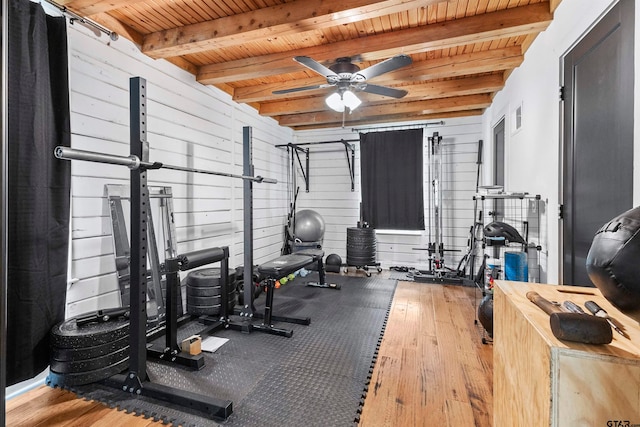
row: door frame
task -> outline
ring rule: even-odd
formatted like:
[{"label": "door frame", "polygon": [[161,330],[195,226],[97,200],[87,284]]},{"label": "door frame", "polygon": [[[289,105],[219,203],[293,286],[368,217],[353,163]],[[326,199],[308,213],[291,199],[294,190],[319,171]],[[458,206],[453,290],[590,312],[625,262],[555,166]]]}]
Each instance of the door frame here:
[{"label": "door frame", "polygon": [[[567,124],[565,117],[564,105],[565,101],[562,91],[565,85],[564,77],[566,71],[564,65],[566,57],[591,33],[594,29],[622,0],[618,0],[611,3],[576,39],[559,57],[559,75],[558,79],[559,85],[558,111],[559,117],[558,140],[559,140],[558,149],[559,160],[558,165],[559,180],[558,181],[558,232],[559,236],[557,245],[558,251],[557,257],[558,265],[558,270],[557,283],[563,284],[565,275],[564,257],[565,243],[565,225],[563,208],[565,196],[565,145],[567,142],[565,138],[565,132]],[[637,179],[634,172],[632,187],[635,196],[635,184]],[[635,18],[636,14],[634,10],[634,28],[640,23]],[[636,158],[635,147],[634,152],[633,168],[635,169]],[[634,75],[639,70],[635,69]],[[636,49],[634,46],[634,58]],[[635,124],[633,131],[635,136]],[[640,7],[638,4],[633,7]]]}]

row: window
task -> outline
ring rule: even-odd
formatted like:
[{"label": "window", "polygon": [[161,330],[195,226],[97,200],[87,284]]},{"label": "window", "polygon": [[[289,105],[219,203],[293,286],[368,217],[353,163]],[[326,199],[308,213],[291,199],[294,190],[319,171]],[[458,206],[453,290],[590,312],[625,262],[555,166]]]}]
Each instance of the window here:
[{"label": "window", "polygon": [[360,135],[362,196],[362,218],[374,229],[424,230],[423,173],[423,129],[409,129],[396,131],[372,132]]}]

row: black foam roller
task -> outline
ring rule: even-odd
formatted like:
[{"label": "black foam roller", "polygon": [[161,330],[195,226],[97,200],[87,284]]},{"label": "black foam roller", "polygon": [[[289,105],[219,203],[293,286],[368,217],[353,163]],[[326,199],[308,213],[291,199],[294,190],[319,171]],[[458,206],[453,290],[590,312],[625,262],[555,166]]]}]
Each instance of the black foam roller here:
[{"label": "black foam roller", "polygon": [[179,255],[178,258],[181,264],[180,270],[184,271],[199,267],[208,264],[221,261],[225,258],[223,248],[210,248],[207,249],[191,252]]}]

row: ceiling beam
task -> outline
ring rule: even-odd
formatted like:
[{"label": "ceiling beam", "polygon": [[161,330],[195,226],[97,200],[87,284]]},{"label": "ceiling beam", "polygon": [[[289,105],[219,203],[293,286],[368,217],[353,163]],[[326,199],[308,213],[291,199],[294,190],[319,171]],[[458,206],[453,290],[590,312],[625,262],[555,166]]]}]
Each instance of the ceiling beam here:
[{"label": "ceiling beam", "polygon": [[[408,114],[431,114],[439,112],[452,111],[461,111],[475,109],[482,109],[487,107],[491,104],[492,98],[492,94],[479,94],[477,95],[471,95],[422,101],[406,102],[398,102],[390,104],[360,107],[350,114],[344,115],[346,121],[356,121],[371,118],[378,116],[402,116]],[[311,125],[330,122],[334,123],[342,121],[343,114],[329,110],[320,112],[306,113],[281,116],[277,116],[276,118],[281,126],[292,126]]]},{"label": "ceiling beam", "polygon": [[554,13],[557,8],[561,2],[563,0],[550,0],[550,9],[551,13]]},{"label": "ceiling beam", "polygon": [[[477,110],[457,111],[443,112],[430,114],[406,115],[398,116],[396,115],[382,116],[353,121],[346,121],[344,125],[353,126],[359,126],[381,124],[385,125],[392,122],[417,121],[424,121],[426,122],[440,119],[465,117],[482,115],[484,111],[483,109],[475,109]],[[325,128],[336,128],[343,127],[343,122],[337,122],[325,123],[312,125],[292,126],[291,128],[295,130],[311,130]]]},{"label": "ceiling beam", "polygon": [[[445,57],[423,61],[415,62],[409,67],[379,76],[375,80],[376,84],[396,84],[404,80],[411,81],[429,80],[502,70],[518,67],[523,62],[523,56],[519,46],[511,47]],[[233,95],[233,100],[240,103],[260,102],[266,100],[292,98],[299,96],[306,96],[326,93],[326,89],[311,90],[298,93],[279,95],[273,95],[272,91],[326,83],[322,77],[306,78],[283,82],[236,88]]]},{"label": "ceiling beam", "polygon": [[204,84],[213,84],[232,81],[244,80],[300,71],[305,69],[292,59],[293,56],[309,56],[318,61],[333,60],[338,57],[359,55],[365,60],[378,60],[387,58],[399,53],[411,54],[469,44],[486,42],[491,40],[516,36],[543,31],[552,20],[548,2],[508,9],[440,23],[423,26],[317,46],[221,63],[201,66],[196,80]]},{"label": "ceiling beam", "polygon": [[92,15],[90,19],[121,36],[128,39],[138,46],[141,46],[143,41],[144,36],[140,33],[130,27],[125,25],[120,21],[114,18],[107,13],[97,13],[99,14]]},{"label": "ceiling beam", "polygon": [[[504,86],[504,79],[502,74],[484,76],[432,82],[403,86],[402,89],[407,90],[408,94],[401,101],[408,102],[418,99],[422,100],[496,92]],[[325,102],[327,91],[323,95],[318,97],[262,103],[259,109],[259,114],[265,116],[278,116],[327,110],[328,108]],[[368,106],[398,102],[394,99],[369,94],[362,92],[358,92],[358,97]]]},{"label": "ceiling beam", "polygon": [[81,16],[87,17],[96,14],[110,11],[111,10],[119,9],[129,5],[144,1],[145,0],[65,0],[54,0],[57,4],[68,8]]},{"label": "ceiling beam", "polygon": [[414,9],[426,9],[427,5],[437,3],[441,0],[309,0],[298,0],[292,2],[254,10],[209,21],[161,31],[147,35],[142,48],[143,53],[155,58],[192,54],[204,51],[239,45],[253,41],[273,37],[279,37],[341,25]]}]

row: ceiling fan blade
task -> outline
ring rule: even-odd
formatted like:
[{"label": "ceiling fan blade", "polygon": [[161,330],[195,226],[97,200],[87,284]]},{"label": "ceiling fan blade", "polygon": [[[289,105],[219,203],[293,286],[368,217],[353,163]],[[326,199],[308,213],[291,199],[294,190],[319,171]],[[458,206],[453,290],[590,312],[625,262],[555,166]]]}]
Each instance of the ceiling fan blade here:
[{"label": "ceiling fan blade", "polygon": [[318,84],[320,85],[316,85],[301,87],[286,89],[273,91],[272,94],[277,94],[275,95],[282,94],[293,93],[308,90],[319,89],[334,86],[330,84]]},{"label": "ceiling fan blade", "polygon": [[311,58],[306,56],[295,56],[293,59],[297,62],[303,65],[321,75],[325,77],[325,78],[329,78],[329,76],[333,76],[338,77],[336,73],[327,67],[323,65]]},{"label": "ceiling fan blade", "polygon": [[375,94],[396,98],[401,98],[408,94],[407,90],[402,90],[389,87],[369,84],[367,82],[366,86],[361,89],[362,91]]},{"label": "ceiling fan blade", "polygon": [[408,65],[412,63],[412,59],[409,55],[401,54],[380,62],[362,70],[354,74],[351,80],[354,81],[358,81],[367,80],[377,76],[397,69]]}]

